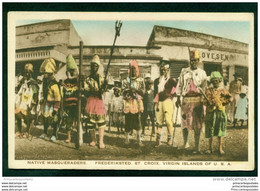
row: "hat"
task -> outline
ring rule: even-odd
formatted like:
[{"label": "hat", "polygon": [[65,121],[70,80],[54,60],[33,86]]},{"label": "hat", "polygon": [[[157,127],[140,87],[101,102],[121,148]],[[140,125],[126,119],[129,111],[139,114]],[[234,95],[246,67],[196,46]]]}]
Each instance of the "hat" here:
[{"label": "hat", "polygon": [[235,76],[240,77],[241,75],[237,73],[234,73],[233,76]]},{"label": "hat", "polygon": [[43,76],[41,75],[42,76],[37,76],[37,80],[43,81],[41,80],[43,80]]},{"label": "hat", "polygon": [[153,84],[154,83],[153,80],[149,80],[148,82],[149,84]]},{"label": "hat", "polygon": [[94,55],[94,56],[91,61],[91,63],[96,63],[99,67],[100,65],[101,64],[100,59],[98,55]]},{"label": "hat", "polygon": [[151,78],[151,77],[150,73],[146,73],[144,78]]},{"label": "hat", "polygon": [[135,67],[136,71],[136,75],[139,76],[140,74],[140,72],[138,64],[136,60],[130,60],[130,65],[131,67]]},{"label": "hat", "polygon": [[120,87],[121,87],[122,83],[119,81],[115,80],[114,83],[115,86]]},{"label": "hat", "polygon": [[192,50],[194,51],[190,51],[190,59],[200,59],[200,52],[196,50]]},{"label": "hat", "polygon": [[221,72],[215,71],[213,71],[210,76],[210,81],[214,78],[218,78],[221,82],[223,78],[222,77],[220,73]]},{"label": "hat", "polygon": [[56,70],[56,64],[54,60],[55,59],[49,58],[48,58],[44,60],[40,68],[40,72],[43,73],[54,73]]},{"label": "hat", "polygon": [[66,66],[67,72],[68,70],[77,69],[77,65],[72,55],[73,54],[69,54],[66,59]]},{"label": "hat", "polygon": [[243,79],[240,77],[238,77],[237,80],[238,80],[242,82],[243,82]]},{"label": "hat", "polygon": [[31,63],[27,63],[27,65],[26,63],[24,69],[30,72],[33,72],[33,65]]},{"label": "hat", "polygon": [[247,88],[244,86],[242,86],[241,89],[241,94],[247,94]]},{"label": "hat", "polygon": [[160,68],[164,67],[165,68],[169,68],[169,64],[164,61],[162,61],[160,65]]}]

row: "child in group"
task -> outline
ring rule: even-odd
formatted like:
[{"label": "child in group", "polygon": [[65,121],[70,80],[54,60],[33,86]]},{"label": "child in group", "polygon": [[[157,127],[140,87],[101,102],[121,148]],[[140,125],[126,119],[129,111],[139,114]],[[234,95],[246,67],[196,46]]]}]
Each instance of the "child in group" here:
[{"label": "child in group", "polygon": [[205,122],[205,132],[206,138],[209,138],[209,150],[205,151],[209,154],[213,152],[213,136],[218,136],[219,144],[219,154],[224,154],[223,147],[223,139],[226,135],[227,123],[227,116],[225,110],[225,105],[229,104],[232,100],[232,96],[228,91],[223,88],[220,87],[220,82],[222,81],[222,77],[220,73],[216,71],[212,72],[210,78],[210,82],[212,83],[213,87],[208,88],[205,93],[207,106]]},{"label": "child in group", "polygon": [[152,134],[155,134],[155,127],[154,120],[155,116],[154,111],[154,105],[153,101],[154,97],[154,91],[152,89],[153,84],[153,80],[147,80],[145,83],[146,90],[143,98],[144,110],[142,117],[142,134],[145,135],[145,127],[147,124],[147,120],[148,116],[149,116],[152,123]]},{"label": "child in group", "polygon": [[120,88],[116,87],[114,89],[114,95],[111,107],[111,111],[113,119],[113,124],[117,127],[118,133],[123,132],[123,120],[124,122],[123,115],[123,106],[124,108],[123,101],[123,95],[122,97]]},{"label": "child in group", "polygon": [[248,101],[246,95],[246,89],[244,88],[242,88],[240,95],[240,99],[239,99],[235,109],[235,119],[233,123],[233,126],[234,128],[239,120],[241,121],[241,127],[242,127],[245,120],[247,120],[247,115]]}]

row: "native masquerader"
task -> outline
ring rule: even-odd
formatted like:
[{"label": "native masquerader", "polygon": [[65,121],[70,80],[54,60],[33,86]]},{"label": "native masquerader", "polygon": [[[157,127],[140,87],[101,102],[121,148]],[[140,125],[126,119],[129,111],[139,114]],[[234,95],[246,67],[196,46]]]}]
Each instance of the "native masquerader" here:
[{"label": "native masquerader", "polygon": [[44,114],[44,121],[43,119],[44,125],[44,133],[39,138],[43,138],[47,137],[47,132],[50,124],[53,129],[52,135],[50,140],[52,141],[56,141],[57,136],[58,126],[60,118],[61,93],[58,83],[55,78],[54,74],[56,71],[56,64],[54,60],[55,59],[50,58],[46,59],[45,59],[40,68],[40,72],[44,74],[43,85],[43,97],[40,102],[45,105]]},{"label": "native masquerader", "polygon": [[226,90],[220,87],[220,82],[222,81],[222,77],[220,73],[216,71],[212,72],[210,77],[210,81],[213,85],[213,87],[207,89],[205,93],[207,99],[205,102],[207,105],[205,123],[205,132],[206,138],[209,138],[209,149],[206,153],[212,153],[213,149],[213,136],[218,136],[219,144],[219,152],[220,154],[224,154],[223,147],[222,148],[223,141],[223,137],[226,136],[227,122],[227,116],[225,110],[225,105],[229,104],[232,100],[232,95]]},{"label": "native masquerader", "polygon": [[18,131],[16,134],[17,137],[22,135],[22,118],[27,126],[26,131],[26,132],[23,136],[24,138],[28,138],[30,131],[30,129],[32,122],[36,117],[36,108],[38,100],[38,92],[39,88],[36,81],[32,78],[33,69],[33,65],[29,63],[25,65],[25,74],[24,76],[17,87],[18,92],[16,96],[15,109],[15,115],[17,122]]},{"label": "native masquerader", "polygon": [[77,120],[78,113],[77,109],[78,95],[78,69],[74,59],[72,55],[71,54],[67,56],[66,61],[66,71],[67,79],[64,80],[63,87],[63,108],[64,112],[63,116],[67,116],[65,118],[66,127],[67,131],[67,138],[66,143],[70,143],[71,139],[71,131],[76,124]]},{"label": "native masquerader", "polygon": [[99,137],[99,148],[105,148],[105,145],[103,141],[104,136],[104,132],[106,125],[106,112],[104,104],[102,99],[102,95],[104,92],[106,88],[106,82],[104,82],[104,78],[98,73],[98,70],[100,66],[101,65],[100,60],[98,55],[95,55],[92,60],[91,63],[91,73],[86,79],[84,82],[84,90],[87,97],[87,100],[85,109],[86,125],[89,130],[91,137],[92,141],[90,142],[90,146],[95,146],[96,144],[96,127],[98,127]]},{"label": "native masquerader", "polygon": [[[183,148],[189,148],[189,141],[188,136],[190,130],[194,130],[195,145],[195,149],[194,153],[200,153],[200,147],[199,145],[201,130],[204,124],[204,116],[203,97],[201,93],[205,91],[207,84],[207,77],[206,72],[198,67],[200,59],[200,55],[199,51],[190,51],[190,67],[182,69],[179,80],[176,93],[177,97],[176,105],[177,107],[181,106],[182,123],[184,144]],[[180,96],[184,97],[181,104]]]},{"label": "native masquerader", "polygon": [[173,111],[174,113],[173,94],[175,93],[176,89],[177,82],[176,79],[170,77],[169,74],[169,65],[164,63],[162,63],[160,67],[160,74],[161,76],[155,80],[158,84],[156,88],[159,91],[156,95],[154,100],[155,104],[155,110],[157,122],[157,134],[156,143],[155,147],[159,147],[161,144],[161,142],[162,126],[165,119],[166,123],[168,131],[168,142],[167,140],[168,145],[172,145],[173,139]]},{"label": "native masquerader", "polygon": [[129,145],[129,134],[134,128],[137,132],[137,138],[139,146],[143,146],[141,138],[141,132],[142,128],[141,119],[141,114],[144,110],[142,98],[144,91],[145,86],[143,78],[139,77],[140,73],[137,61],[135,60],[131,60],[129,66],[130,64],[129,71],[130,76],[123,80],[122,85],[124,101],[125,124],[125,130],[126,138],[125,143]]}]

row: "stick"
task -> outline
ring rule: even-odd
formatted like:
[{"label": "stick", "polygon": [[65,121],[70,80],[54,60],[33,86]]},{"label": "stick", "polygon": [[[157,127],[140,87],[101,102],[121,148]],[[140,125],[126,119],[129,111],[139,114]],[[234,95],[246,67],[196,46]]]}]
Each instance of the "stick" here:
[{"label": "stick", "polygon": [[177,107],[177,109],[175,121],[174,128],[172,142],[172,146],[174,142],[175,133],[176,131],[176,127],[178,115],[179,107]]},{"label": "stick", "polygon": [[82,80],[80,79],[82,71],[83,54],[83,41],[80,41],[79,58],[79,80],[78,84],[79,82],[78,97],[78,116],[77,120],[78,132],[78,136],[77,136],[78,138],[75,146],[78,150],[83,143],[83,133],[81,121],[81,92]]},{"label": "stick", "polygon": [[123,24],[119,21],[116,21],[115,26],[116,33],[115,34],[113,45],[111,49],[109,60],[107,67],[107,70],[106,71],[104,80],[108,79],[107,78],[108,72],[110,65],[110,61],[111,63],[112,56],[114,49],[116,40],[119,35],[120,37],[120,32],[122,25]]}]

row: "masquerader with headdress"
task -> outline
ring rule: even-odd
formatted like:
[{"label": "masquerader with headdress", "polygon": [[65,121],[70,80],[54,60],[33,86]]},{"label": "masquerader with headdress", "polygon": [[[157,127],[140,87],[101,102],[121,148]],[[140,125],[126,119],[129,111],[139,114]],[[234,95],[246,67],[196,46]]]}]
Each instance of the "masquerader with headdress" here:
[{"label": "masquerader with headdress", "polygon": [[[189,147],[189,131],[194,129],[195,149],[194,153],[200,153],[200,138],[201,130],[204,124],[204,117],[203,96],[202,91],[204,92],[207,86],[207,77],[206,72],[198,67],[200,60],[200,55],[199,51],[190,51],[190,66],[187,68],[183,68],[180,75],[176,93],[177,97],[176,105],[177,107],[181,106],[182,126],[184,143],[183,148],[185,149]],[[182,104],[180,98],[182,95]]]},{"label": "masquerader with headdress", "polygon": [[155,88],[157,92],[155,97],[154,99],[155,107],[155,111],[157,127],[157,134],[156,143],[155,147],[159,147],[161,144],[162,124],[163,126],[164,121],[166,122],[168,133],[167,143],[168,145],[172,145],[173,141],[173,115],[174,109],[173,96],[176,90],[177,82],[175,78],[171,78],[169,74],[169,64],[162,62],[160,66],[160,77],[155,80],[154,88]]},{"label": "masquerader with headdress", "polygon": [[91,74],[88,76],[84,82],[84,90],[87,97],[86,108],[85,106],[86,128],[90,130],[89,131],[91,136],[92,141],[90,142],[90,146],[95,146],[96,144],[96,127],[98,127],[99,137],[99,148],[104,149],[105,145],[103,141],[104,136],[104,132],[106,125],[106,112],[103,100],[102,99],[102,95],[104,92],[106,88],[106,84],[107,84],[104,80],[104,79],[98,72],[98,70],[101,64],[100,59],[98,55],[96,55],[92,58],[91,65]]},{"label": "masquerader with headdress", "polygon": [[206,112],[205,123],[205,132],[206,138],[209,138],[209,149],[206,153],[212,153],[213,151],[213,137],[217,135],[219,142],[219,152],[220,154],[224,154],[223,147],[222,148],[223,142],[223,137],[226,136],[227,122],[227,117],[225,111],[225,105],[229,104],[232,100],[232,96],[228,91],[223,88],[220,87],[220,82],[222,81],[222,77],[220,73],[216,71],[212,72],[210,77],[210,81],[213,85],[213,87],[208,88],[205,93],[207,99],[205,102],[207,106]]},{"label": "masquerader with headdress", "polygon": [[144,111],[142,97],[144,93],[145,86],[143,78],[140,77],[140,73],[137,61],[135,60],[131,60],[129,66],[130,64],[129,70],[130,76],[123,80],[122,85],[123,94],[124,102],[125,125],[125,130],[126,138],[125,143],[129,145],[129,134],[134,128],[137,132],[137,138],[139,146],[143,146],[141,139],[141,132],[142,128],[141,121],[141,113]]},{"label": "masquerader with headdress", "polygon": [[57,137],[58,126],[60,118],[60,112],[61,98],[61,93],[59,85],[54,76],[54,74],[56,71],[56,64],[53,58],[48,58],[43,61],[43,62],[40,68],[40,72],[44,74],[43,85],[43,96],[41,100],[41,102],[45,105],[44,114],[44,121],[43,119],[44,125],[44,133],[39,138],[43,138],[47,137],[47,131],[50,124],[53,129],[52,135],[50,140],[52,141],[56,141]]},{"label": "masquerader with headdress", "polygon": [[70,54],[69,54],[66,59],[66,71],[67,79],[64,80],[63,87],[63,108],[64,110],[63,117],[65,117],[65,120],[67,132],[67,138],[66,143],[70,143],[71,139],[71,131],[76,124],[77,120],[78,113],[77,109],[78,97],[78,68],[76,63],[72,55]]},{"label": "masquerader with headdress", "polygon": [[21,136],[22,134],[22,118],[27,126],[26,131],[26,132],[23,136],[24,138],[28,138],[30,132],[31,124],[32,126],[32,121],[35,120],[36,116],[36,108],[38,100],[38,96],[39,88],[36,81],[32,77],[33,69],[33,65],[30,63],[26,63],[28,64],[25,64],[24,72],[24,76],[17,87],[18,92],[16,96],[15,109],[15,115],[17,122],[18,131],[15,136]]}]

